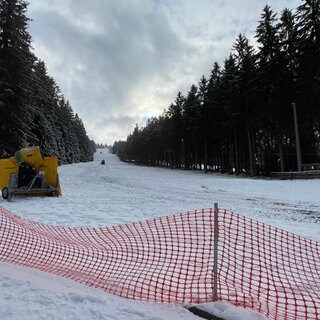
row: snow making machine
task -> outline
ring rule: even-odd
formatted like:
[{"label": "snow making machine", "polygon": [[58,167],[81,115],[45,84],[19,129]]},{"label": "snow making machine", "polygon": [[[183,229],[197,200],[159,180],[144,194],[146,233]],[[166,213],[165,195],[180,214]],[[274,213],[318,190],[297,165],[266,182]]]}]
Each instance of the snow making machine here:
[{"label": "snow making machine", "polygon": [[58,167],[58,158],[54,156],[52,157],[42,157],[38,146],[34,146],[21,149],[15,153],[14,157],[6,159],[0,159],[0,186],[2,193],[2,197],[10,201],[13,196],[18,195],[36,195],[59,196],[61,195],[61,191],[57,169]]}]

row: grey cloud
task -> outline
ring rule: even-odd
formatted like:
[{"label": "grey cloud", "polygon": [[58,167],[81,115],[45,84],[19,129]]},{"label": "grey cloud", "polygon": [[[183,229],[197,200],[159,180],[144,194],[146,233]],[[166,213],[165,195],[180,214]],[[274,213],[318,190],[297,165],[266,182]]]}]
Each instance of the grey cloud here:
[{"label": "grey cloud", "polygon": [[68,9],[65,4],[62,11],[58,5],[50,10],[38,9],[33,12],[33,24],[31,32],[35,40],[35,48],[39,43],[47,49],[48,59],[44,59],[62,91],[70,101],[72,106],[77,109],[80,116],[92,121],[102,112],[111,113],[115,112],[129,114],[133,112],[131,108],[137,108],[133,95],[138,91],[148,90],[147,87],[161,78],[170,79],[177,63],[183,58],[184,52],[188,52],[188,47],[172,30],[164,14],[156,10],[149,1],[96,1],[92,2],[84,1],[71,1]]},{"label": "grey cloud", "polygon": [[102,129],[106,127],[107,126],[114,125],[114,124],[119,127],[127,125],[129,123],[134,122],[135,118],[136,117],[124,115],[111,115],[109,116],[105,116],[101,118],[96,121],[96,127]]},{"label": "grey cloud", "polygon": [[[106,142],[110,144],[116,140],[121,140],[125,139],[128,134],[133,130],[134,126],[137,121],[137,116],[118,115],[103,115],[95,121],[88,121],[85,124],[88,129],[88,134],[90,134],[95,141],[100,142]],[[113,139],[108,139],[108,135],[111,135]]]},{"label": "grey cloud", "polygon": [[[49,8],[46,0],[32,0],[30,6],[30,17],[34,20],[31,24],[30,30],[36,55],[46,62],[49,71],[74,109],[83,120],[90,134],[96,137],[101,136],[111,143],[117,129],[124,139],[133,126],[150,114],[158,114],[173,101],[178,91],[188,90],[191,84],[197,82],[203,74],[209,74],[214,61],[222,62],[228,56],[234,40],[239,32],[252,29],[252,35],[265,1],[240,0],[242,1],[208,0],[197,1],[193,0],[107,0],[51,0]],[[271,6],[284,7],[280,3],[299,2],[299,0],[274,0],[268,1]],[[97,142],[103,142],[102,138],[97,138]]]}]

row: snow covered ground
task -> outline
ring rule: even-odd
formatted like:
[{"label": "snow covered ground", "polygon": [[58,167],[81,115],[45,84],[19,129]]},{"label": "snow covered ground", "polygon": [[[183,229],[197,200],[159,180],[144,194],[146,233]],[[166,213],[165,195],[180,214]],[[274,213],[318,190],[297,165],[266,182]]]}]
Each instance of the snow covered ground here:
[{"label": "snow covered ground", "polygon": [[[0,205],[25,218],[54,225],[73,226],[107,226],[143,220],[158,216],[212,207],[215,202],[219,202],[219,207],[233,211],[314,240],[320,241],[320,180],[282,180],[239,178],[214,174],[138,166],[122,163],[106,149],[97,151],[94,162],[59,166],[59,172],[63,196],[58,198],[15,198],[10,202],[0,199]],[[51,275],[35,270],[0,262],[0,319],[115,319],[119,320],[130,319],[166,320],[171,319],[199,319],[181,306],[131,301],[116,297],[96,289],[86,287],[67,279]],[[238,308],[224,302],[216,302],[207,306],[211,311],[227,320],[264,319],[262,315]],[[101,159],[106,159],[106,165],[101,165]]]}]

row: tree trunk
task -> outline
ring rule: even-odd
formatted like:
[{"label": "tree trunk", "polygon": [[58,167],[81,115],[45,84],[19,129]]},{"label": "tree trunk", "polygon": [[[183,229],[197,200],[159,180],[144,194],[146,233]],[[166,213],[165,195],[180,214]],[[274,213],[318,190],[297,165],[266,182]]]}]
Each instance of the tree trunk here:
[{"label": "tree trunk", "polygon": [[281,172],[284,172],[285,170],[285,164],[284,159],[283,146],[281,141],[280,140],[279,147],[279,152],[280,162]]},{"label": "tree trunk", "polygon": [[204,171],[206,172],[208,171],[207,166],[208,166],[208,162],[207,147],[207,140],[205,136],[204,143]]},{"label": "tree trunk", "polygon": [[247,132],[248,140],[249,158],[249,169],[251,177],[256,175],[255,169],[254,152],[254,148],[253,144],[252,139],[251,129],[248,120],[247,122]]},{"label": "tree trunk", "polygon": [[235,128],[234,133],[234,146],[235,152],[234,150],[235,158],[234,156],[235,164],[235,171],[236,175],[239,175],[240,172],[239,167],[239,161],[238,150],[239,152],[238,147],[238,140],[237,131]]}]

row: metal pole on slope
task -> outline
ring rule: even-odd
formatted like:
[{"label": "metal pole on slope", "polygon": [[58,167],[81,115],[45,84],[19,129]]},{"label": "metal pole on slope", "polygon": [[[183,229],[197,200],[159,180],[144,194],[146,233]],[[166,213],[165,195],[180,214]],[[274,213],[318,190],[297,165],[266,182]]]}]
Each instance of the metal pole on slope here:
[{"label": "metal pole on slope", "polygon": [[297,166],[297,171],[301,171],[301,169],[302,161],[301,156],[300,139],[298,126],[298,122],[296,110],[296,106],[295,102],[292,102],[293,111],[294,119],[295,132],[296,144],[296,148]]},{"label": "metal pole on slope", "polygon": [[218,286],[217,281],[218,283],[218,211],[219,211],[218,207],[218,203],[214,203],[214,298],[217,299],[218,297]]}]

